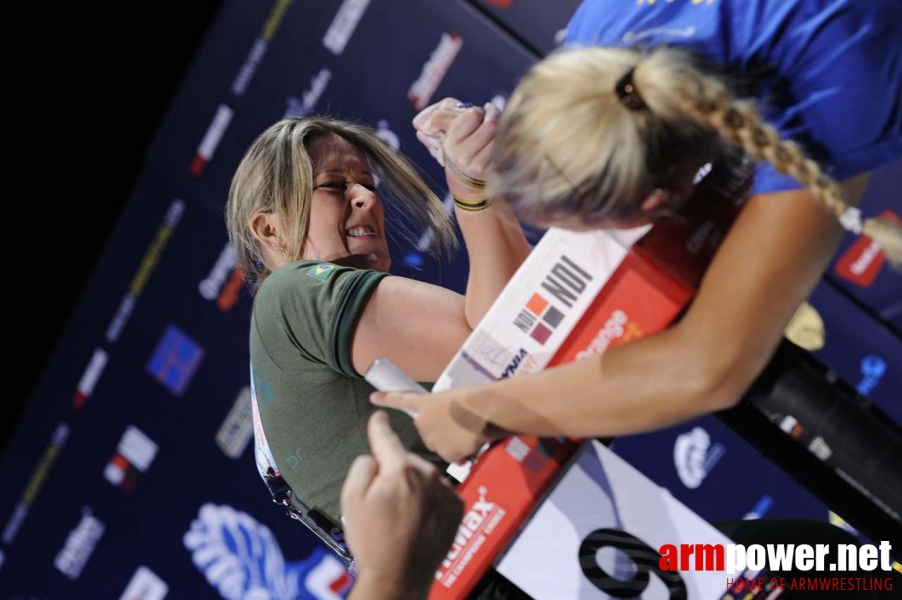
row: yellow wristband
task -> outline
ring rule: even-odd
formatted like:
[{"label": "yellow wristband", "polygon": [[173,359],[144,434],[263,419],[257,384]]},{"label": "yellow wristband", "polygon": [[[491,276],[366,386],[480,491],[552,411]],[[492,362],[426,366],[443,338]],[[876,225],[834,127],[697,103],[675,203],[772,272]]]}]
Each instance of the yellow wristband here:
[{"label": "yellow wristband", "polygon": [[472,201],[461,199],[452,193],[452,197],[454,201],[455,206],[463,210],[474,212],[484,210],[489,206],[489,201],[485,199],[477,201]]}]

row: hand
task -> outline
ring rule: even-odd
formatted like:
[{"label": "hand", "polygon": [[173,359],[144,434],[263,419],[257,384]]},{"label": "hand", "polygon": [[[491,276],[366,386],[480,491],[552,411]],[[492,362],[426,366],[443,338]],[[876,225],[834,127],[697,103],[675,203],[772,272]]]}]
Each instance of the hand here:
[{"label": "hand", "polygon": [[425,598],[441,560],[445,557],[462,518],[463,502],[434,466],[418,456],[407,451],[390,427],[388,417],[383,411],[377,411],[368,422],[368,434],[373,456],[361,456],[355,460],[344,483],[341,496],[342,511],[348,545],[359,566],[360,574],[355,590],[359,587],[363,598]]},{"label": "hand", "polygon": [[461,390],[451,390],[446,392],[431,394],[394,393],[374,392],[370,397],[372,403],[380,406],[411,411],[417,415],[414,422],[426,446],[449,463],[461,464],[472,458],[487,442],[506,436],[509,433],[498,429],[463,406],[460,400],[465,392]]},{"label": "hand", "polygon": [[500,110],[489,102],[481,108],[473,107],[463,109],[457,108],[458,101],[453,98],[447,98],[419,112],[413,122],[418,138],[427,148],[436,160],[446,168],[446,177],[451,192],[466,200],[485,200],[485,189],[466,184],[467,178],[484,182],[490,176],[493,141],[497,131],[497,122],[500,116]]}]

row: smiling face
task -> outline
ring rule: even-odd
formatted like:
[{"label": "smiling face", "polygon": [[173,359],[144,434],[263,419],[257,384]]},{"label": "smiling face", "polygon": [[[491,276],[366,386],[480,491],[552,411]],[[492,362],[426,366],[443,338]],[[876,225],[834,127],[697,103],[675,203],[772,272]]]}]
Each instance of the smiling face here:
[{"label": "smiling face", "polygon": [[337,262],[349,262],[382,271],[388,271],[391,263],[385,233],[383,207],[377,195],[374,176],[361,155],[350,142],[335,134],[329,133],[317,137],[307,144],[307,151],[313,164],[313,191],[306,239],[301,252],[301,258]]}]

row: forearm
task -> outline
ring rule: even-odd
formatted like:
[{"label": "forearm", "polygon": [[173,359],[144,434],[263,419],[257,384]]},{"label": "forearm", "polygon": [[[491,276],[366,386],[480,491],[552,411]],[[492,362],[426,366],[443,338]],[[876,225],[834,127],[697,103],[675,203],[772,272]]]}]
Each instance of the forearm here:
[{"label": "forearm", "polygon": [[405,573],[389,574],[377,574],[365,570],[360,573],[347,600],[425,600],[428,594],[430,581],[422,582],[411,581],[409,576]]},{"label": "forearm", "polygon": [[531,249],[519,224],[505,203],[499,200],[494,202],[485,210],[474,212],[456,208],[456,215],[466,246],[470,265],[465,299],[465,317],[470,326],[474,328],[488,311],[510,279],[528,255]]},{"label": "forearm", "polygon": [[610,350],[604,354],[550,369],[542,373],[510,379],[500,383],[476,388],[462,400],[464,406],[489,423],[507,431],[544,436],[599,437],[643,432],[673,425],[717,409],[737,400],[757,373],[758,366],[741,358],[742,354],[726,349],[719,353],[705,353],[699,346],[685,341],[685,333],[673,328]]}]

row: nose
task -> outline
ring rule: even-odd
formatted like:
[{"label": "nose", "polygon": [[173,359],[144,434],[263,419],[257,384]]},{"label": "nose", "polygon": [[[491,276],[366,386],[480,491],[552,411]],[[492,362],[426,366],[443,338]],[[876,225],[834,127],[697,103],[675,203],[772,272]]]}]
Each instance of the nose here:
[{"label": "nose", "polygon": [[378,199],[375,193],[363,185],[357,184],[352,188],[352,205],[356,208],[363,209],[372,207],[378,200]]}]

